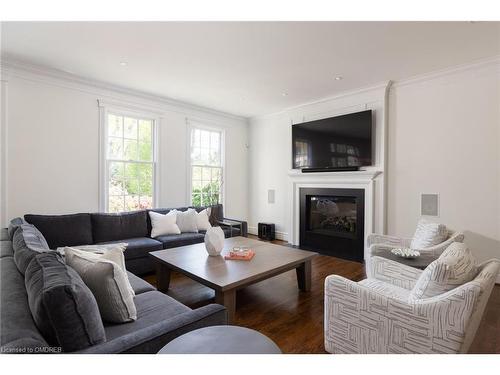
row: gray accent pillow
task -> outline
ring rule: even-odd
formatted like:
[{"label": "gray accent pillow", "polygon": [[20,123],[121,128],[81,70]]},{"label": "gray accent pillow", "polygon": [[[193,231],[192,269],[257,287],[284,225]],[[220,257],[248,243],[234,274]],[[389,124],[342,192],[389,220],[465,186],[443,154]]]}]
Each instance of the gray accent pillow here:
[{"label": "gray accent pillow", "polygon": [[12,241],[15,233],[18,228],[23,224],[27,224],[25,220],[19,217],[12,219],[9,224],[8,231],[8,235],[11,241]]},{"label": "gray accent pillow", "polygon": [[102,321],[96,301],[92,293],[84,283],[75,270],[65,264],[59,254],[55,252],[37,254],[26,269],[25,282],[29,305],[35,323],[49,344],[61,347],[64,352],[71,352],[104,342],[106,338]]},{"label": "gray accent pillow", "polygon": [[174,210],[176,213],[176,223],[181,233],[198,233],[197,220],[197,213],[195,209],[190,208],[185,211],[178,211]]},{"label": "gray accent pillow", "polygon": [[105,321],[113,323],[121,323],[133,321],[137,319],[137,312],[134,300],[134,292],[130,284],[125,268],[123,253],[119,248],[107,251],[105,254],[100,255],[77,250],[66,246],[65,251],[65,257],[66,263],[76,271],[94,295],[102,318]]},{"label": "gray accent pillow", "polygon": [[22,224],[14,234],[13,240],[14,260],[19,271],[23,274],[25,274],[26,269],[33,258],[38,254],[52,251],[49,247],[44,237],[37,228],[30,224]]}]

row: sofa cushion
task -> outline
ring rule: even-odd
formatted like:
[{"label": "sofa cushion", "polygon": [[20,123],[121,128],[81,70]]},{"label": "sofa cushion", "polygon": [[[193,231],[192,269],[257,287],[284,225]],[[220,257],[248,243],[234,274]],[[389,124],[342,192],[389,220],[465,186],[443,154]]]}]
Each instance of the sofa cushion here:
[{"label": "sofa cushion", "polygon": [[455,242],[448,246],[438,259],[431,263],[421,274],[410,294],[410,300],[432,297],[446,292],[470,281],[475,277],[478,271],[475,259],[466,245],[462,243]]},{"label": "sofa cushion", "polygon": [[180,234],[181,232],[177,224],[176,225],[177,217],[177,211],[174,210],[166,214],[161,214],[156,212],[150,211],[148,213],[152,228],[150,234],[151,238],[155,238],[162,235],[175,234]]},{"label": "sofa cushion", "polygon": [[8,234],[8,229],[6,228],[1,228],[0,231],[0,241],[10,241],[12,240]]},{"label": "sofa cushion", "polygon": [[8,235],[10,239],[11,240],[12,240],[15,232],[22,224],[26,224],[26,221],[23,219],[19,217],[17,218],[15,218],[10,221],[9,226],[7,230]]},{"label": "sofa cushion", "polygon": [[14,234],[13,242],[14,260],[19,271],[23,274],[25,273],[26,269],[33,258],[40,253],[51,252],[53,251],[49,249],[48,245],[43,236],[37,228],[30,224],[23,224]]},{"label": "sofa cushion", "polygon": [[119,337],[123,337],[128,335],[132,335],[137,331],[147,327],[156,325],[160,322],[168,320],[176,315],[191,311],[191,309],[172,298],[158,291],[150,291],[136,296],[135,301],[137,309],[137,320],[131,324],[107,324],[105,328],[107,340],[111,341]]},{"label": "sofa cushion", "polygon": [[200,211],[197,211],[196,217],[196,221],[198,232],[202,231],[206,231],[208,229],[212,226],[209,221],[211,208],[207,208]]},{"label": "sofa cushion", "polygon": [[[134,300],[134,292],[131,286],[125,270],[115,261],[109,260],[112,250],[102,254],[91,253],[70,248],[65,248],[65,257],[67,264],[73,268],[77,272],[88,287],[92,292],[97,302],[102,319],[105,321],[117,323],[123,323],[135,320],[137,316]],[[119,254],[122,255],[121,250],[115,249]]]},{"label": "sofa cushion", "polygon": [[86,213],[77,213],[79,214],[59,215],[36,215],[28,214],[24,216],[26,221],[36,226],[44,236],[47,241],[50,248],[54,249],[65,246],[82,245],[92,244],[92,229],[91,225],[90,214]]},{"label": "sofa cushion", "polygon": [[172,235],[160,236],[156,238],[159,242],[160,240],[163,245],[163,249],[172,248],[176,247],[189,245],[204,242],[204,235],[200,233],[182,233],[177,235]]},{"label": "sofa cushion", "polygon": [[[158,208],[150,209],[146,210],[149,212],[153,212],[165,215],[174,210],[181,211],[185,211],[190,207],[181,207],[179,208]],[[147,216],[147,225],[148,233],[151,233],[152,227],[151,219],[150,218],[149,213]]]},{"label": "sofa cushion", "polygon": [[147,223],[147,211],[136,211],[134,212],[127,212],[114,214],[112,213],[97,213],[91,214],[92,228],[93,238],[95,243],[120,240],[127,238],[144,237],[148,237],[150,232],[148,232]]},{"label": "sofa cushion", "polygon": [[149,252],[163,249],[163,244],[159,241],[151,238],[145,237],[141,237],[137,238],[125,238],[120,240],[114,241],[103,242],[98,244],[127,243],[127,247],[124,254],[126,260],[144,257],[147,257]]},{"label": "sofa cushion", "polygon": [[7,257],[13,257],[14,253],[13,250],[12,241],[0,241],[0,258]]},{"label": "sofa cushion", "polygon": [[30,349],[41,348],[49,346],[44,338],[37,328],[33,320],[28,303],[27,294],[23,275],[19,272],[12,257],[5,257],[0,259],[0,294],[1,298],[0,309],[0,344],[2,348],[1,353],[23,353]]},{"label": "sofa cushion", "polygon": [[416,231],[410,245],[411,249],[424,249],[443,242],[448,238],[448,232],[445,225],[421,219],[417,225]]},{"label": "sofa cushion", "polygon": [[128,278],[133,290],[136,295],[147,292],[156,290],[153,286],[144,280],[130,272],[127,272],[127,274]]},{"label": "sofa cushion", "polygon": [[[97,245],[86,245],[79,247],[64,247],[60,253],[65,257],[67,252],[79,255],[82,257],[97,260],[95,261],[104,260],[114,262],[122,270],[124,274],[127,273],[124,255],[124,251],[126,248],[127,244],[123,243],[117,243],[119,244]],[[131,295],[135,294],[133,289],[127,279],[126,281],[127,286]],[[80,274],[84,282],[88,285],[84,277]],[[78,273],[78,269],[75,269]]]},{"label": "sofa cushion", "polygon": [[28,296],[29,307],[36,325],[47,341],[52,345],[62,347],[62,351],[69,352],[82,349],[105,341],[105,332],[95,298],[75,270],[65,264],[60,255],[55,252],[38,254],[26,269],[25,285]]},{"label": "sofa cushion", "polygon": [[194,209],[190,208],[185,211],[181,211],[175,210],[176,216],[176,223],[181,233],[198,233],[197,222],[197,213]]}]

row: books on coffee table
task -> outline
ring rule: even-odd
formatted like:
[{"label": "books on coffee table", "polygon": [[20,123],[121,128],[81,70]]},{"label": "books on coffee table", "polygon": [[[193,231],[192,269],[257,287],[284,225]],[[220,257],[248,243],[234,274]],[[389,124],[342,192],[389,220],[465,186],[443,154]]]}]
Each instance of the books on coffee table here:
[{"label": "books on coffee table", "polygon": [[250,249],[248,249],[234,248],[234,249],[230,251],[228,255],[224,256],[226,260],[241,260],[248,261],[252,259],[255,255],[254,251]]}]

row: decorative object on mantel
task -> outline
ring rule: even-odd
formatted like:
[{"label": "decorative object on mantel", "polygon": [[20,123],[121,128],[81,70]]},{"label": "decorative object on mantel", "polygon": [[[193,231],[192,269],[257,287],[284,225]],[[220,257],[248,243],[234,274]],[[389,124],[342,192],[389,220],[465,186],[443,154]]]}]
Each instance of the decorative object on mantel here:
[{"label": "decorative object on mantel", "polygon": [[414,250],[410,248],[395,248],[391,250],[391,253],[397,256],[408,259],[413,259],[420,256],[420,252],[416,250]]},{"label": "decorative object on mantel", "polygon": [[211,227],[207,229],[204,239],[205,245],[207,251],[210,256],[219,256],[224,246],[224,240],[225,236],[223,230],[218,226],[216,227]]}]

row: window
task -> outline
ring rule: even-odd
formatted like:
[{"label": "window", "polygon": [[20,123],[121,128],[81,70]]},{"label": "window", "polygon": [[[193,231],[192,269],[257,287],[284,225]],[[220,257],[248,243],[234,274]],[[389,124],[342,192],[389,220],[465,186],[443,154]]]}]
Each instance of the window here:
[{"label": "window", "polygon": [[141,209],[152,208],[154,203],[155,183],[155,169],[156,165],[154,145],[155,121],[151,119],[136,117],[114,113],[106,113],[106,124],[104,152],[106,156],[105,165],[105,210],[109,212],[131,211]]},{"label": "window", "polygon": [[205,206],[220,203],[222,203],[223,169],[223,132],[219,130],[209,129],[201,127],[191,127],[190,141],[191,179],[191,204],[194,206]]}]

